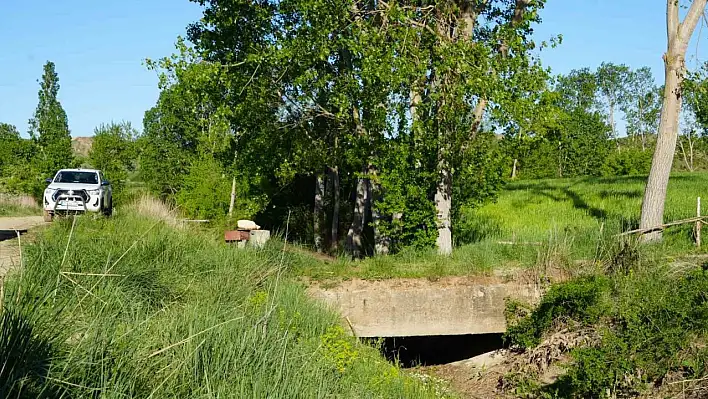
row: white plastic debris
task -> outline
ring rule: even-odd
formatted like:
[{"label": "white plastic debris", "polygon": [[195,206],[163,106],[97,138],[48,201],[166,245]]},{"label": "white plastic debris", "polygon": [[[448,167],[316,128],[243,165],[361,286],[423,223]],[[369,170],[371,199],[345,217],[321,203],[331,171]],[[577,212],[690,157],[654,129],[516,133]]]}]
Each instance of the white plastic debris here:
[{"label": "white plastic debris", "polygon": [[254,222],[249,220],[238,220],[237,223],[237,227],[238,229],[247,230],[259,230],[260,228],[261,227]]}]

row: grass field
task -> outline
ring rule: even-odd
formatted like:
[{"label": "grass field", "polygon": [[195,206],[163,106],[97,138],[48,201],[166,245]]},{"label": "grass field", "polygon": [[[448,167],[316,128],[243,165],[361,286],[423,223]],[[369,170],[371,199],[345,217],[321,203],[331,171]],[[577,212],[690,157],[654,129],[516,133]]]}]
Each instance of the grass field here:
[{"label": "grass field", "polygon": [[18,201],[10,201],[4,200],[0,195],[0,217],[9,216],[22,216],[41,215],[42,211],[39,207],[22,203]]},{"label": "grass field", "polygon": [[[574,260],[592,260],[602,256],[617,240],[614,235],[637,227],[646,176],[630,177],[559,179],[512,182],[506,185],[496,202],[477,209],[463,210],[462,221],[456,226],[455,235],[458,245],[451,258],[439,258],[434,251],[414,251],[356,262],[340,259],[325,265],[320,262],[303,263],[300,273],[317,279],[360,277],[370,279],[398,277],[435,277],[451,275],[489,274],[494,269],[512,267],[533,267],[541,263],[560,262],[571,268]],[[696,198],[700,196],[708,199],[708,173],[682,173],[671,176],[665,212],[665,222],[696,216]],[[693,245],[693,227],[687,225],[666,229],[663,243],[649,247],[643,251],[648,255],[669,256],[701,251]],[[704,213],[708,214],[708,203]]]},{"label": "grass field", "polygon": [[285,272],[296,259],[282,251],[276,241],[263,250],[240,250],[194,232],[122,212],[111,220],[83,218],[60,220],[41,234],[34,244],[24,247],[24,267],[6,278],[0,313],[0,397],[151,398],[423,398],[446,397],[444,386],[407,373],[385,361],[376,349],[361,344],[338,325],[338,317],[306,298],[303,288],[285,277]]}]

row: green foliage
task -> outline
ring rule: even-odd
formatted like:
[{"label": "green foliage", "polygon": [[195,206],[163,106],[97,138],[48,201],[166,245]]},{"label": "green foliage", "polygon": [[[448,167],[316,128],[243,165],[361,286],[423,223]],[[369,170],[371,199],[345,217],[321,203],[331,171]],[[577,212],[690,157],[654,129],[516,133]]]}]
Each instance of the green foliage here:
[{"label": "green foliage", "polygon": [[38,94],[39,100],[34,116],[30,121],[30,133],[37,145],[36,162],[40,172],[51,178],[59,169],[73,166],[74,162],[71,144],[71,138],[66,114],[57,97],[59,89],[59,79],[53,62],[47,60],[40,84],[40,89]]},{"label": "green foliage", "polygon": [[[3,308],[0,312],[0,356],[7,366],[0,371],[0,389],[11,388],[12,397],[45,397],[82,397],[107,396],[164,398],[185,397],[321,397],[422,398],[435,397],[435,386],[413,380],[384,360],[375,349],[363,345],[337,328],[337,317],[308,299],[301,286],[284,278],[281,272],[289,267],[290,257],[280,252],[278,243],[259,251],[239,250],[219,243],[197,231],[175,229],[155,220],[137,219],[126,209],[125,216],[95,220],[81,218],[55,223],[31,245],[25,247],[25,269],[5,279]],[[71,246],[66,245],[71,230]],[[75,289],[80,285],[91,291]]]},{"label": "green foliage", "polygon": [[[189,27],[188,38],[194,48],[178,40],[178,54],[158,61],[147,60],[148,68],[159,70],[161,94],[158,104],[146,114],[140,159],[141,175],[152,191],[205,213],[207,205],[196,207],[189,197],[196,185],[184,186],[200,162],[211,157],[226,170],[241,170],[244,179],[257,185],[270,202],[297,211],[294,236],[314,235],[306,218],[313,216],[299,198],[281,205],[279,195],[297,180],[336,167],[347,182],[355,176],[375,182],[372,205],[381,217],[380,233],[388,235],[395,248],[432,246],[436,235],[433,195],[441,168],[455,172],[454,186],[445,189],[454,192],[456,207],[470,200],[478,205],[494,196],[500,185],[499,164],[488,167],[485,161],[497,158],[492,146],[474,141],[482,115],[474,115],[472,104],[488,103],[498,119],[509,120],[527,98],[545,84],[547,74],[530,50],[535,48],[530,28],[541,20],[538,14],[545,1],[521,5],[498,0],[462,7],[439,4],[431,5],[435,12],[424,12],[400,3],[382,7],[373,4],[321,3],[304,0],[244,2],[235,0],[199,1],[204,8],[203,17]],[[458,29],[454,35],[441,22],[447,20],[464,20],[470,16],[486,21],[485,29]],[[260,215],[274,224],[271,228],[283,228],[287,221],[270,211]],[[352,223],[355,212],[341,210],[341,225]],[[348,192],[340,192],[342,206],[353,205]],[[356,183],[342,185],[343,190],[354,190]],[[328,212],[334,212],[331,199],[326,200]],[[314,193],[309,186],[306,193],[311,201]],[[219,209],[222,200],[209,200]]]},{"label": "green foliage", "polygon": [[[519,155],[519,176],[526,178],[535,178],[593,176],[600,175],[604,158],[610,153],[611,145],[609,138],[610,129],[604,122],[601,115],[595,112],[591,113],[579,108],[568,110],[556,108],[553,119],[542,120],[536,126],[536,136],[524,140],[521,144],[510,142],[507,147],[517,146],[513,150]],[[517,138],[507,138],[506,140],[517,141]]]},{"label": "green foliage", "polygon": [[[232,179],[218,163],[212,158],[203,158],[191,163],[188,174],[183,178],[182,187],[176,197],[176,204],[187,214],[196,218],[207,219],[216,221],[225,218],[229,209]],[[250,218],[263,208],[264,203],[262,199],[248,191],[250,186],[244,176],[237,176],[236,181],[236,192],[233,218]]]},{"label": "green foliage", "polygon": [[608,394],[626,397],[640,394],[660,384],[669,372],[677,373],[687,380],[704,376],[708,354],[702,346],[708,330],[708,307],[705,300],[705,293],[708,288],[708,273],[705,268],[686,272],[677,276],[675,272],[653,264],[647,265],[640,262],[628,270],[606,276],[584,277],[553,286],[532,313],[511,326],[506,336],[512,344],[525,348],[531,348],[538,344],[543,336],[562,325],[590,327],[599,335],[599,341],[596,345],[578,347],[571,351],[573,361],[567,365],[568,371],[560,380],[543,390],[550,392],[563,392],[563,397],[604,397]]},{"label": "green foliage", "polygon": [[21,138],[19,133],[16,128],[12,125],[0,123],[0,192],[36,194],[36,191],[42,188],[36,182],[41,178],[32,161],[36,147],[32,141]]},{"label": "green foliage", "polygon": [[644,175],[648,174],[651,167],[653,152],[651,151],[633,147],[628,147],[611,152],[604,161],[602,168],[602,175],[607,176]]},{"label": "green foliage", "polygon": [[529,316],[520,320],[515,324],[508,327],[505,338],[512,346],[523,348],[530,348],[539,344],[543,334],[547,332],[557,323],[572,321],[586,325],[591,325],[598,322],[601,316],[605,314],[608,306],[607,297],[611,287],[609,279],[603,276],[590,276],[552,286],[550,290],[545,294],[538,306]]},{"label": "green foliage", "polygon": [[93,141],[89,156],[90,164],[95,168],[101,170],[106,178],[111,182],[113,190],[114,196],[117,202],[121,202],[122,197],[128,175],[136,168],[136,152],[135,143],[138,133],[127,121],[120,123],[111,123],[107,125],[101,125],[95,129]]}]

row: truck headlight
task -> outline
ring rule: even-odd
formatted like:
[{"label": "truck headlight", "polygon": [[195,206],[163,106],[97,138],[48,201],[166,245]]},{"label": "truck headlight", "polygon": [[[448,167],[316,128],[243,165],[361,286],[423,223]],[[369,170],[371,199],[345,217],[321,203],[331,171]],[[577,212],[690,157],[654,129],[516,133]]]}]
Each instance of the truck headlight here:
[{"label": "truck headlight", "polygon": [[92,196],[98,196],[100,194],[100,190],[88,190],[88,194]]}]

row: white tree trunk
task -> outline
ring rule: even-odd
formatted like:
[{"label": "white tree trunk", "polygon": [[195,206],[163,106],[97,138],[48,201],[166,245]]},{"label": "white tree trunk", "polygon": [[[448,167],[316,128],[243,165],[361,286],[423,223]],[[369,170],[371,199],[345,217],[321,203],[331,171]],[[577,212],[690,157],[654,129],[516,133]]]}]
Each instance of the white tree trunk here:
[{"label": "white tree trunk", "polygon": [[352,222],[348,231],[347,238],[347,245],[349,253],[355,258],[359,258],[363,255],[362,248],[363,250],[362,240],[363,230],[366,220],[366,207],[368,200],[368,179],[362,177],[357,179],[356,192],[356,197]]},{"label": "white tree trunk", "polygon": [[[656,147],[644,195],[640,223],[640,228],[650,228],[662,224],[667,189],[671,168],[675,152],[678,132],[678,123],[681,105],[681,85],[685,72],[685,56],[688,44],[698,21],[706,6],[706,0],[694,0],[682,24],[679,21],[678,0],[667,0],[667,51],[664,55],[665,73],[665,86],[660,123]],[[648,241],[661,240],[661,229],[644,235],[644,239]]]},{"label": "white tree trunk", "polygon": [[516,158],[514,158],[512,167],[511,178],[512,180],[516,178],[517,173],[517,169],[518,159]]},{"label": "white tree trunk", "polygon": [[452,201],[452,181],[449,169],[446,162],[440,161],[440,179],[438,183],[434,199],[437,213],[437,222],[438,236],[436,242],[439,254],[445,256],[451,255],[452,251],[451,217]]},{"label": "white tree trunk", "polygon": [[339,223],[340,201],[340,190],[339,171],[337,166],[330,168],[330,178],[331,180],[330,184],[332,192],[332,219],[330,237],[330,246],[332,250],[337,250],[339,239]]},{"label": "white tree trunk", "polygon": [[233,177],[230,198],[229,212],[228,213],[229,217],[231,217],[232,216],[235,204],[236,190],[236,177]]},{"label": "white tree trunk", "polygon": [[325,187],[324,186],[324,178],[322,174],[317,174],[315,182],[315,192],[314,199],[313,220],[314,246],[317,252],[322,252],[323,246],[323,222],[322,218],[323,214],[323,200]]}]

